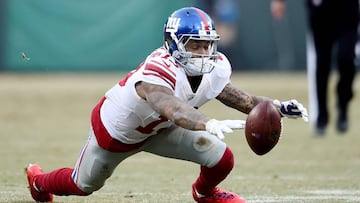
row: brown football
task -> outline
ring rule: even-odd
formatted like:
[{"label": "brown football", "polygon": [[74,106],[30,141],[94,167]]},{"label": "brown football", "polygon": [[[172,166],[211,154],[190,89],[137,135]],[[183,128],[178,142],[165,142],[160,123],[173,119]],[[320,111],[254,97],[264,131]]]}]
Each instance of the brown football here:
[{"label": "brown football", "polygon": [[263,155],[269,152],[278,142],[281,135],[282,128],[281,119],[281,115],[273,104],[269,101],[265,101],[260,103],[254,107],[248,115],[246,120],[245,133],[248,144],[252,150],[254,152],[258,155]]}]

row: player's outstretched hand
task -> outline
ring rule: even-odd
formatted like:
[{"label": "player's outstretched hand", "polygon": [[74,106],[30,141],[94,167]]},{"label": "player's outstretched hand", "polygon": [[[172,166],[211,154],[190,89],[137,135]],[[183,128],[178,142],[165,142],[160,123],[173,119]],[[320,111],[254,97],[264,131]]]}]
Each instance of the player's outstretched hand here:
[{"label": "player's outstretched hand", "polygon": [[221,120],[221,121],[214,119],[210,119],[206,124],[206,130],[210,133],[216,135],[219,139],[223,140],[225,137],[224,138],[224,133],[231,133],[234,131],[231,129],[241,129],[245,128],[245,121],[243,120]]},{"label": "player's outstretched hand", "polygon": [[283,117],[292,118],[300,118],[300,117],[306,122],[308,122],[308,115],[307,110],[301,103],[294,99],[291,100],[282,102],[281,102],[278,100],[274,100],[273,103],[278,109],[278,110]]}]

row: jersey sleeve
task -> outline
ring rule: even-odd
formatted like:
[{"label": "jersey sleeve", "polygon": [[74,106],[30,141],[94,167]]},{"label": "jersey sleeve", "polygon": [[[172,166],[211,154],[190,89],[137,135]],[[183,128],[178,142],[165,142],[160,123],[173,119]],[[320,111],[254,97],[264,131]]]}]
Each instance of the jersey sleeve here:
[{"label": "jersey sleeve", "polygon": [[161,58],[154,58],[147,60],[144,64],[141,73],[141,77],[142,81],[147,82],[153,84],[164,86],[170,88],[171,90],[175,90],[176,76],[177,67],[172,63],[171,62]]},{"label": "jersey sleeve", "polygon": [[211,83],[211,88],[216,92],[219,94],[223,89],[230,81],[230,79],[232,71],[231,65],[229,61],[226,56],[221,53],[218,54],[220,54],[220,58],[219,58],[213,71],[210,77],[211,77],[211,81],[216,81],[216,83],[214,82]]}]

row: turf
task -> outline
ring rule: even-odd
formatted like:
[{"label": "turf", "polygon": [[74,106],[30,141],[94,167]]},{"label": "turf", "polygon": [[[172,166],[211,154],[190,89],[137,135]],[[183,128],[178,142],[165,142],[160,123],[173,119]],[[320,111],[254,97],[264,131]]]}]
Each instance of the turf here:
[{"label": "turf", "polygon": [[[116,83],[124,75],[116,73],[102,74],[98,73],[86,74],[7,74],[0,74],[0,91],[1,95],[0,106],[0,154],[1,158],[0,171],[0,202],[14,202],[22,203],[33,202],[28,191],[24,168],[29,163],[39,163],[46,172],[61,167],[73,167],[81,148],[87,137],[89,125],[89,117],[91,110],[107,89]],[[312,203],[327,202],[331,203],[346,202],[360,202],[360,124],[359,98],[354,98],[350,114],[351,128],[347,134],[339,135],[333,126],[336,115],[334,96],[335,75],[331,80],[330,93],[331,120],[326,136],[319,138],[314,137],[312,126],[300,120],[283,119],[283,135],[277,146],[266,155],[258,156],[251,151],[247,144],[242,130],[237,130],[231,134],[227,134],[225,140],[230,146],[235,154],[236,164],[231,174],[220,186],[225,189],[236,192],[251,203],[278,202]],[[188,162],[168,159],[144,153],[140,153],[126,160],[118,168],[102,189],[87,197],[55,197],[55,202],[192,202],[191,191],[191,184],[199,173],[199,166]],[[252,93],[282,100],[296,98],[308,107],[307,79],[305,73],[249,73],[245,72],[234,75],[232,80],[235,85]],[[217,119],[246,119],[245,115],[223,106],[214,100],[199,110]]]}]

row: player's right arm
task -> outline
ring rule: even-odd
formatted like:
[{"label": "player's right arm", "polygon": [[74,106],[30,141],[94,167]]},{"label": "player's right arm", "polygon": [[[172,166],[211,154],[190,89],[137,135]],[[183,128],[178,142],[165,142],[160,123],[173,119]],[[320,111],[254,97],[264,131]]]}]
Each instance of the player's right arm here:
[{"label": "player's right arm", "polygon": [[198,111],[194,108],[173,95],[173,92],[169,88],[159,85],[148,83],[143,81],[136,84],[136,90],[139,96],[143,99],[147,101],[148,103],[156,112],[170,120],[179,126],[191,130],[206,130],[206,123],[211,119]]}]

